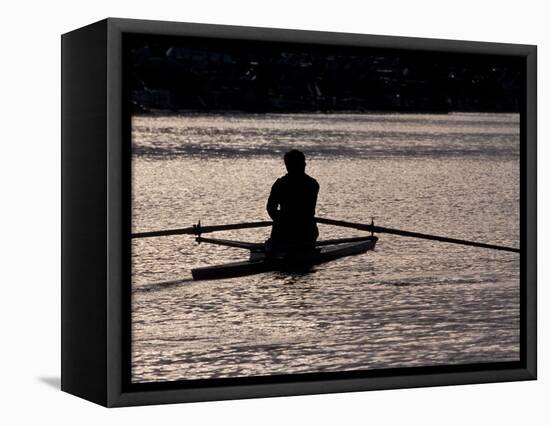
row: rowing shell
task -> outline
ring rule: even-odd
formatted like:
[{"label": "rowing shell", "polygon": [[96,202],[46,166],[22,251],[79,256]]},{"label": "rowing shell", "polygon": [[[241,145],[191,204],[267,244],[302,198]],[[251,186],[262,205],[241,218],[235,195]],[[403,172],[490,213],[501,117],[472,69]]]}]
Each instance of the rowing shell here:
[{"label": "rowing shell", "polygon": [[[239,243],[240,248],[250,248],[251,252],[249,260],[231,263],[209,266],[192,269],[191,273],[194,280],[205,280],[238,277],[273,271],[304,271],[313,266],[349,256],[361,254],[374,249],[378,239],[376,236],[346,239],[352,242],[340,242],[344,240],[337,240],[317,241],[315,250],[297,255],[283,254],[266,256],[265,250],[260,249],[261,244]],[[225,240],[199,239],[204,242],[223,241]],[[251,247],[245,247],[246,244]]]}]

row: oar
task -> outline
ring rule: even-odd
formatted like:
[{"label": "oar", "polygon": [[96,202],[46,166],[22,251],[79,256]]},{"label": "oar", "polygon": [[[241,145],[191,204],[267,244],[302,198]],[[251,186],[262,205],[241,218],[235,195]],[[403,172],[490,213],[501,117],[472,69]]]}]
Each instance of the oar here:
[{"label": "oar", "polygon": [[191,227],[175,229],[132,233],[132,238],[144,238],[177,235],[183,235],[187,234],[198,235],[218,231],[242,229],[272,226],[272,221],[262,221],[260,222],[249,222],[234,224],[219,225],[205,226],[201,226],[200,221],[198,224]]},{"label": "oar", "polygon": [[[371,232],[384,233],[408,237],[424,239],[449,243],[478,247],[505,251],[519,253],[520,249],[516,248],[477,242],[440,236],[377,226],[370,224],[355,223],[346,221],[323,218],[315,218],[317,223],[339,226]],[[198,235],[205,233],[228,230],[233,230],[272,226],[272,221],[261,221],[259,222],[249,222],[234,224],[203,226],[199,224],[191,227],[176,229],[155,231],[141,232],[132,234],[132,238],[144,238],[174,235],[183,235],[187,234]]]},{"label": "oar", "polygon": [[520,249],[516,248],[490,244],[439,236],[415,232],[382,227],[371,224],[363,224],[325,218],[320,218],[316,218],[317,223],[339,226],[371,232],[392,234],[407,237],[417,238],[436,241],[484,248],[519,253]]}]

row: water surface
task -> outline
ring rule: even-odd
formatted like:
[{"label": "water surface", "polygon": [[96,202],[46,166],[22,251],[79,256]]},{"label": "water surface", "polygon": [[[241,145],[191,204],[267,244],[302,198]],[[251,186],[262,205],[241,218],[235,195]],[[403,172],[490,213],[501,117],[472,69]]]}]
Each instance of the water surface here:
[{"label": "water surface", "polygon": [[[132,296],[132,380],[142,382],[457,364],[519,360],[519,258],[518,254],[385,235],[381,235],[375,252],[346,258],[317,267],[311,274],[291,275],[276,272],[226,280],[194,282],[189,277],[191,268],[245,259],[248,252],[238,249],[194,243],[192,236],[177,236],[133,241]],[[215,115],[188,114],[164,116],[136,116],[133,120],[133,232],[189,226],[199,220],[205,225],[268,219],[265,206],[271,185],[284,171],[281,155],[291,148],[303,149],[309,159],[307,172],[320,182],[317,216],[364,222],[374,219],[378,225],[519,247],[519,116],[515,114],[386,115],[364,114]],[[218,237],[260,242],[268,237],[268,228],[218,233]],[[356,236],[361,232],[320,225],[321,238]]]}]

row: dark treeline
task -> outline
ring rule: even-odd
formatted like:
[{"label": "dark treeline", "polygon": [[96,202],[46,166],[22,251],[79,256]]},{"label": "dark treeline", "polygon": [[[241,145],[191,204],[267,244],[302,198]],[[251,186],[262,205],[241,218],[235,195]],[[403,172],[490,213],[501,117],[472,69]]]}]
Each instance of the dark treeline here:
[{"label": "dark treeline", "polygon": [[467,111],[518,112],[524,83],[521,63],[513,58],[482,55],[471,55],[350,48],[236,41],[214,41],[191,39],[146,39],[132,39],[126,47],[128,54],[126,62],[134,111],[160,110],[237,110],[251,112],[363,111],[432,112]]}]

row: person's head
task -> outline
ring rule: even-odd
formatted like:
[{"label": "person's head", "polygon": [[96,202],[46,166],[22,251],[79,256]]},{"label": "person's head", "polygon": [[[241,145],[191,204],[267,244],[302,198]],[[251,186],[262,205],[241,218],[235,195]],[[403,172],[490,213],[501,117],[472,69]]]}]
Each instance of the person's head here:
[{"label": "person's head", "polygon": [[284,160],[286,168],[289,174],[295,174],[304,173],[306,165],[305,155],[299,150],[294,149],[284,154]]}]

